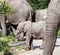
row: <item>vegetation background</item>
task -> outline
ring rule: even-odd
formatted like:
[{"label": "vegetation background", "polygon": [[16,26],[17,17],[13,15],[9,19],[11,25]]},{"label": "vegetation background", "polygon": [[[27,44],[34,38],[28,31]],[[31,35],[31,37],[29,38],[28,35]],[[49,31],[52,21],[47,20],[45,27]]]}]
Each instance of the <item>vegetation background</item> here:
[{"label": "vegetation background", "polygon": [[[27,0],[30,4],[32,7],[34,11],[38,9],[43,9],[47,8],[50,1],[51,0]],[[9,44],[8,43],[14,40],[14,37],[11,35],[10,35],[5,38],[5,36],[3,39],[1,32],[0,33],[0,52],[3,51],[5,52],[8,51],[9,47]],[[12,10],[11,8],[8,4],[4,4],[4,2],[0,2],[0,15],[4,15],[12,13],[13,8]],[[60,36],[60,27],[58,31],[58,36]],[[2,0],[0,0],[0,1],[1,1]],[[1,55],[1,54],[0,53],[0,55]]]},{"label": "vegetation background", "polygon": [[31,5],[34,10],[40,9],[44,9],[47,8],[50,1],[51,0],[27,0]]}]

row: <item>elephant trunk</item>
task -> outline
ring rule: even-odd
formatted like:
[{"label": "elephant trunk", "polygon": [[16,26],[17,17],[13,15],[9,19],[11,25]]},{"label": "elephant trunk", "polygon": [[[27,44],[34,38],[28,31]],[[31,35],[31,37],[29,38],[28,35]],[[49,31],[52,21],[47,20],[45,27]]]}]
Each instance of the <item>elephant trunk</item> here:
[{"label": "elephant trunk", "polygon": [[58,16],[56,16],[56,14],[52,12],[50,12],[52,11],[48,9],[48,13],[46,23],[46,29],[44,41],[45,43],[44,42],[45,46],[44,44],[44,50],[43,55],[52,55],[52,53],[54,49],[55,44],[57,35],[58,23],[59,23]]}]

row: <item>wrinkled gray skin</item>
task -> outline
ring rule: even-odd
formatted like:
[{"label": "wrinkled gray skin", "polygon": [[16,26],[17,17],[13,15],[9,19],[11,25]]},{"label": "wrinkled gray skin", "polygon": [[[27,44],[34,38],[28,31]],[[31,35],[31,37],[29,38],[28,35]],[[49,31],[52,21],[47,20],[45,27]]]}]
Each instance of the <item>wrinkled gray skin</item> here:
[{"label": "wrinkled gray skin", "polygon": [[[33,22],[29,21],[24,21],[26,22],[21,22],[18,26],[16,32],[15,30],[16,34],[17,35],[23,32],[26,32],[26,50],[33,49],[33,45],[31,41],[31,40],[32,36],[35,38],[44,38],[45,33],[46,21]],[[31,42],[31,46],[30,43],[30,41]],[[43,43],[44,45],[44,40]]]},{"label": "wrinkled gray skin", "polygon": [[[46,21],[47,13],[47,9],[43,9],[41,10],[36,10],[35,13],[36,15],[35,16],[36,22],[38,22],[42,20]],[[20,40],[24,39],[23,36],[23,34],[17,33],[19,34],[15,35],[18,40]],[[44,45],[42,42],[42,46],[41,44],[40,49],[43,49]],[[15,32],[14,31],[14,33],[15,33]],[[40,37],[41,37],[41,36],[40,35]],[[36,36],[36,38],[37,38],[37,37]],[[44,39],[43,38],[43,40],[44,40]]]},{"label": "wrinkled gray skin", "polygon": [[[47,9],[43,9],[41,10],[36,10],[35,12],[35,16],[36,22],[43,20],[46,21],[47,13]],[[23,35],[22,34],[18,34],[16,37],[21,40],[22,37],[23,39]],[[42,49],[43,44],[41,47]]]},{"label": "wrinkled gray skin", "polygon": [[7,17],[9,18],[7,18],[10,23],[14,24],[18,24],[23,21],[25,21],[29,19],[31,19],[31,15],[32,9],[28,2],[25,0],[17,0],[19,1],[15,0],[6,0],[4,1],[10,4],[8,5],[10,5],[13,10],[14,8],[15,13],[8,16]]},{"label": "wrinkled gray skin", "polygon": [[[32,10],[31,6],[29,4],[26,0],[17,0],[19,1],[15,0],[5,0],[5,3],[9,3],[9,5],[10,5],[13,10],[14,8],[15,13],[8,15],[7,14],[7,19],[10,23],[15,25],[20,23],[21,22],[28,20],[31,20]],[[5,20],[2,25],[3,30],[4,34],[5,35],[6,35],[6,31],[5,22],[4,24]],[[1,20],[1,22],[2,22],[2,21]],[[3,28],[3,26],[4,26],[4,27]]]},{"label": "wrinkled gray skin", "polygon": [[43,55],[53,55],[53,52],[56,41],[57,33],[58,27],[59,29],[60,19],[60,0],[51,0],[51,1],[48,7],[48,10],[46,24],[46,35],[44,41],[45,39],[45,45]]},{"label": "wrinkled gray skin", "polygon": [[42,20],[46,20],[47,14],[47,7],[46,9],[36,10],[35,12],[35,16],[36,22]]},{"label": "wrinkled gray skin", "polygon": [[24,32],[23,32],[16,34],[17,31],[11,26],[12,30],[13,28],[13,33],[14,33],[16,38],[18,41],[22,41],[24,40],[27,38],[25,36],[25,39],[24,38]]},{"label": "wrinkled gray skin", "polygon": [[[49,9],[45,8],[47,9],[36,10],[35,13],[35,17],[36,21],[35,19],[36,22],[43,20],[46,21],[47,15],[47,10]],[[44,41],[40,47],[40,49],[44,49]],[[43,38],[43,40],[44,40],[44,39]]]}]

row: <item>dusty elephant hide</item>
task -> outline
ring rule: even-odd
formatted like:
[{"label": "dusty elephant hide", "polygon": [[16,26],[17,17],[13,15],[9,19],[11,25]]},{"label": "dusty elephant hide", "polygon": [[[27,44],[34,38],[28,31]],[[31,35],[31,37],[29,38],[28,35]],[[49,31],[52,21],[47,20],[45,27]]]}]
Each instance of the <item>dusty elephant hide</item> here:
[{"label": "dusty elephant hide", "polygon": [[35,18],[36,22],[40,21],[41,20],[46,20],[47,16],[47,10],[49,9],[45,8],[47,9],[36,10],[35,13]]},{"label": "dusty elephant hide", "polygon": [[49,4],[47,13],[46,26],[46,33],[45,31],[46,35],[46,36],[44,40],[45,40],[45,43],[43,55],[53,55],[53,52],[56,41],[57,33],[58,29],[60,25],[60,0],[51,0],[50,4]]},{"label": "dusty elephant hide", "polygon": [[32,8],[29,3],[25,0],[17,0],[19,1],[15,0],[4,0],[6,4],[7,3],[10,5],[8,6],[12,6],[11,7],[15,12],[11,14],[6,16],[7,17],[3,16],[2,18],[3,18],[1,21],[2,24],[1,24],[4,36],[6,36],[6,31],[5,18],[12,24],[15,25],[19,24],[19,23],[27,20],[31,20],[31,17],[33,12]]},{"label": "dusty elephant hide", "polygon": [[26,32],[26,42],[27,48],[25,49],[30,49],[31,48],[32,50],[32,42],[30,47],[30,41],[33,35],[35,39],[35,37],[38,38],[44,38],[45,32],[46,22],[44,21],[34,22],[28,21],[24,21],[26,22],[21,22],[18,26],[16,32],[15,30],[16,34],[15,32],[16,36],[21,33],[24,32]]},{"label": "dusty elephant hide", "polygon": [[9,18],[7,18],[10,23],[14,24],[18,24],[23,21],[25,21],[32,18],[31,17],[32,8],[26,0],[17,0],[19,1],[15,0],[5,0],[5,2],[6,2],[10,5],[13,10],[14,8],[15,13],[7,16]]}]

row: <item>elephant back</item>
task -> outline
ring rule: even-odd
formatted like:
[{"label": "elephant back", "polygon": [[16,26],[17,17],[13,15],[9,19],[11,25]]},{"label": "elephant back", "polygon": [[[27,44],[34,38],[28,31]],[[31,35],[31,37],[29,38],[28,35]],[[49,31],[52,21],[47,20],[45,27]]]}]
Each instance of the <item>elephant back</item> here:
[{"label": "elephant back", "polygon": [[10,22],[13,24],[17,24],[21,22],[21,21],[25,21],[29,19],[31,15],[32,9],[32,8],[26,0],[17,0],[19,1],[15,0],[6,0],[7,4],[8,2],[9,4],[15,12],[12,14],[7,16],[7,18],[9,21]]}]

